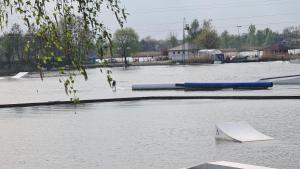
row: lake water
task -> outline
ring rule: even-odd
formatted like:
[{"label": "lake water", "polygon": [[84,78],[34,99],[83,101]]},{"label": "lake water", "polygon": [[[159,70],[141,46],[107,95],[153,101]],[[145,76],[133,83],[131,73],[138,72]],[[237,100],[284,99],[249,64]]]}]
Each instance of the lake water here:
[{"label": "lake water", "polygon": [[[35,169],[46,169],[61,168],[72,169],[76,168],[99,169],[177,169],[197,165],[204,162],[223,160],[280,168],[295,169],[300,167],[300,119],[299,115],[300,105],[300,100],[176,100],[166,101],[149,101],[121,102],[94,104],[83,104],[76,107],[71,105],[0,109],[0,168]],[[105,80],[105,76],[97,69],[89,69],[89,80],[85,83],[79,76],[77,85],[81,99],[122,97],[135,96],[184,95],[300,95],[300,86],[276,86],[268,90],[250,91],[238,90],[185,92],[181,91],[147,91],[135,92],[131,91],[131,84],[138,83],[165,83],[172,82],[203,81],[207,82],[216,81],[254,81],[266,77],[296,74],[300,73],[300,65],[283,62],[272,62],[268,63],[258,63],[188,66],[168,66],[134,67],[128,69],[116,68],[112,70],[118,86],[117,92],[112,91]],[[63,100],[67,100],[62,86],[53,72],[47,74],[43,83],[35,73],[29,78],[17,80],[0,79],[0,104]],[[258,142],[240,143],[215,139],[215,124],[228,121],[246,121],[263,133],[275,138],[274,140]]]}]

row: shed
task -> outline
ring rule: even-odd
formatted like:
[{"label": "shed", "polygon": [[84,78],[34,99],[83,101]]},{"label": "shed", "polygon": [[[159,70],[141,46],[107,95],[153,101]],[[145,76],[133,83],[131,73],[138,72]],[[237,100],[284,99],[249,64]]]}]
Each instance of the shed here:
[{"label": "shed", "polygon": [[278,55],[288,55],[288,52],[289,48],[281,43],[277,43],[270,46],[271,47],[264,48],[262,49],[263,53],[263,55],[264,57]]},{"label": "shed", "polygon": [[183,45],[180,45],[176,47],[169,49],[168,50],[168,54],[169,58],[173,61],[180,62],[185,60],[189,60],[189,58],[197,56],[198,52],[199,48],[200,49],[197,45],[189,43],[185,43],[183,47]]},{"label": "shed", "polygon": [[289,60],[290,58],[290,56],[288,52],[288,47],[282,43],[277,43],[270,46],[271,47],[263,48],[262,51],[262,56],[261,60],[265,61],[280,60]]}]

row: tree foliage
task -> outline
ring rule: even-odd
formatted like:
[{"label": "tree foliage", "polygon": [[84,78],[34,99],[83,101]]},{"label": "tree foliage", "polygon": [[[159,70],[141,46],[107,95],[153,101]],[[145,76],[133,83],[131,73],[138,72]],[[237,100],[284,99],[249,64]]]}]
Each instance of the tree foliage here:
[{"label": "tree foliage", "polygon": [[211,20],[204,20],[201,26],[199,24],[198,20],[196,19],[192,22],[191,27],[188,32],[189,33],[188,40],[191,42],[196,44],[201,47],[210,49],[217,48],[218,48],[220,44],[220,40],[217,32],[213,27],[211,23]]},{"label": "tree foliage", "polygon": [[[101,16],[103,10],[110,10],[115,16],[118,22],[122,27],[127,15],[124,8],[119,7],[119,0],[102,0],[98,1],[92,0],[34,0],[2,0],[0,3],[0,29],[4,28],[8,22],[9,15],[14,13],[20,15],[28,29],[34,28],[35,32],[27,42],[26,51],[30,51],[33,46],[38,43],[40,47],[35,53],[40,71],[41,78],[43,78],[42,65],[51,60],[56,59],[56,63],[61,61],[63,57],[69,58],[71,66],[77,70],[87,80],[88,76],[87,75],[81,59],[84,54],[85,56],[88,49],[90,44],[91,43],[79,42],[80,36],[86,36],[85,33],[89,32],[89,36],[91,36],[93,40],[101,38],[102,39],[107,39],[110,43],[112,37],[104,24],[99,19]],[[67,94],[74,94],[76,91],[71,83],[67,83],[68,81],[72,82],[73,78],[74,72],[71,72],[68,79],[64,80],[65,89]],[[75,32],[72,26],[80,26],[80,32]],[[58,50],[61,55],[56,57],[54,50]],[[79,18],[81,18],[81,22],[77,25],[75,18]],[[81,47],[79,48],[74,48],[77,44],[80,43]],[[64,29],[58,29],[61,25]],[[62,69],[61,73],[66,73]],[[63,24],[59,23],[62,19]]]},{"label": "tree foliage", "polygon": [[188,31],[188,41],[192,41],[192,40],[196,39],[197,36],[200,31],[200,25],[198,20],[196,19],[194,19],[190,26],[190,29]]},{"label": "tree foliage", "polygon": [[157,42],[157,40],[150,37],[150,36],[146,36],[148,37],[142,39],[139,43],[140,43],[140,50],[143,51],[156,51],[160,50],[160,45],[158,40]]},{"label": "tree foliage", "polygon": [[124,57],[125,65],[126,66],[128,65],[127,61],[127,57],[128,57],[132,54],[138,51],[139,47],[139,38],[137,33],[131,28],[122,28],[124,29],[119,29],[114,33],[113,40],[118,55]]}]

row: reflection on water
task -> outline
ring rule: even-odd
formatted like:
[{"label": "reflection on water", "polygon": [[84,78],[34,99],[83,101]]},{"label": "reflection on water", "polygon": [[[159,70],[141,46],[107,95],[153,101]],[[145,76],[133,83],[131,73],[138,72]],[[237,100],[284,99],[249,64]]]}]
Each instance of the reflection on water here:
[{"label": "reflection on water", "polygon": [[[290,64],[286,62],[272,62],[268,63],[254,63],[211,65],[183,66],[158,66],[130,67],[126,70],[123,68],[112,68],[114,79],[117,79],[117,92],[113,92],[108,85],[105,74],[101,74],[99,69],[88,69],[89,81],[84,81],[82,76],[78,76],[75,86],[78,89],[80,98],[83,99],[109,98],[118,97],[164,95],[291,95],[300,94],[300,87],[296,85],[292,86],[275,86],[269,90],[250,91],[248,90],[233,90],[211,91],[195,91],[191,92],[181,91],[132,91],[130,85],[140,83],[158,83],[203,82],[226,82],[249,81],[256,81],[261,78],[286,75],[298,74],[300,71],[300,64]],[[38,78],[27,78],[16,80],[0,80],[0,104],[11,103],[16,103],[48,101],[66,100],[70,99],[65,94],[63,84],[59,83],[59,77],[56,77],[57,72],[49,72],[43,82],[39,79],[38,73],[30,76]]]}]

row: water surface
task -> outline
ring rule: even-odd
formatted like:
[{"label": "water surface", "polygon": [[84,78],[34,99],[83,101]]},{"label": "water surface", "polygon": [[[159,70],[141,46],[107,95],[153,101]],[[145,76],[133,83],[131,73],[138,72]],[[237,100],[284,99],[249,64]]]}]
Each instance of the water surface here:
[{"label": "water surface", "polygon": [[[177,169],[197,165],[204,162],[223,160],[278,168],[295,169],[300,165],[300,124],[299,110],[300,106],[300,101],[295,100],[177,100],[166,101],[143,101],[88,104],[82,104],[76,107],[72,105],[0,109],[0,168],[33,169],[50,169],[57,168],[72,169],[77,168],[102,169]],[[77,85],[82,99],[95,98],[105,98],[135,96],[174,95],[300,95],[299,86],[276,86],[269,90],[249,91],[234,90],[189,92],[181,91],[150,91],[135,92],[131,91],[131,83],[167,83],[172,82],[203,81],[207,82],[216,81],[254,81],[265,77],[296,74],[300,71],[300,65],[283,62],[273,62],[271,63],[255,63],[193,66],[168,66],[134,67],[127,70],[120,68],[112,69],[118,85],[118,92],[112,92],[105,80],[105,76],[100,73],[99,69],[89,69],[89,80],[85,83],[80,77]],[[0,104],[61,100],[67,100],[62,85],[58,83],[58,77],[51,77],[57,73],[49,73],[43,83],[34,73],[30,78],[15,80],[1,79],[0,84]],[[260,131],[265,134],[275,138],[274,140],[257,142],[239,143],[215,139],[215,123],[227,121],[246,121]]]}]

